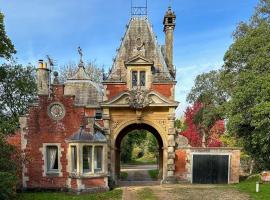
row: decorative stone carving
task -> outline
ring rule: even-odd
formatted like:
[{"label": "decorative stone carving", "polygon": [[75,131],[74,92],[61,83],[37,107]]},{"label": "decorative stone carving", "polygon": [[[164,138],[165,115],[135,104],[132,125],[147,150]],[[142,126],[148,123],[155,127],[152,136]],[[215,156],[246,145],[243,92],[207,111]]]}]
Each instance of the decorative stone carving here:
[{"label": "decorative stone carving", "polygon": [[157,120],[157,123],[166,131],[167,131],[166,122],[166,120]]},{"label": "decorative stone carving", "polygon": [[151,97],[150,99],[149,96],[149,92],[148,90],[144,90],[138,87],[135,89],[133,89],[129,91],[129,97],[126,98],[126,100],[130,107],[134,109],[142,109],[148,106],[152,103]]},{"label": "decorative stone carving", "polygon": [[112,121],[112,129],[115,129],[119,126],[120,122],[118,121]]},{"label": "decorative stone carving", "polygon": [[136,45],[134,49],[133,50],[133,54],[134,56],[137,55],[145,56],[145,41],[144,43],[140,37],[137,37],[136,41]]},{"label": "decorative stone carving", "polygon": [[178,134],[176,138],[177,147],[179,148],[184,147],[188,147],[189,146],[189,142],[187,138],[183,136]]}]

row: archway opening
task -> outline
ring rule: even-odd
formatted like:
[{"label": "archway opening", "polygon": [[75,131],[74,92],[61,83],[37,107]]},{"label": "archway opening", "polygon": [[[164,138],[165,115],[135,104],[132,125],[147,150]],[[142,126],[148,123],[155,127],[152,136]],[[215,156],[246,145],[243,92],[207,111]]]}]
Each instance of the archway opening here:
[{"label": "archway opening", "polygon": [[115,168],[116,176],[117,180],[133,182],[141,181],[155,181],[163,179],[163,141],[159,133],[156,129],[151,126],[147,124],[131,124],[120,131],[116,139],[115,144]]}]

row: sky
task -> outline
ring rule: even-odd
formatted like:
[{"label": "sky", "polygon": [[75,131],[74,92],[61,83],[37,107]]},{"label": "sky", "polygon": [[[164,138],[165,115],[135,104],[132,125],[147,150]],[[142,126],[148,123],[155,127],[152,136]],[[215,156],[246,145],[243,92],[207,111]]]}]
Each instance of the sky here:
[{"label": "sky", "polygon": [[[16,48],[17,52],[16,56],[19,63],[25,64],[29,63],[36,64],[39,59],[45,59],[46,55],[50,55],[56,61],[57,65],[56,69],[71,61],[78,62],[79,58],[77,51],[78,46],[82,47],[84,54],[84,60],[95,61],[98,66],[103,66],[107,69],[111,68],[113,58],[116,54],[116,50],[119,46],[126,29],[126,25],[130,19],[130,12],[131,0],[40,0],[0,0],[0,9],[5,15],[5,21],[6,31]],[[232,34],[237,25],[240,21],[247,21],[253,12],[258,0],[148,0],[148,16],[149,20],[153,26],[154,31],[160,44],[164,44],[164,37],[162,21],[165,13],[170,3],[177,16],[176,23],[174,49],[174,63],[177,69],[176,100],[180,102],[177,112],[177,117],[182,116],[187,106],[186,97],[193,85],[196,77],[199,74],[220,68],[223,63],[223,56],[233,42]],[[145,0],[133,0],[134,5],[144,5]]]}]

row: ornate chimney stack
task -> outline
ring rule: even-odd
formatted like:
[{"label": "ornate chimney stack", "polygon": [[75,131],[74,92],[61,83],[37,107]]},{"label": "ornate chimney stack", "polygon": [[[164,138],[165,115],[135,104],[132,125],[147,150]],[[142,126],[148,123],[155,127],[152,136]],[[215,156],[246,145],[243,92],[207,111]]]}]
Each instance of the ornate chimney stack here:
[{"label": "ornate chimney stack", "polygon": [[171,7],[169,7],[164,17],[163,23],[164,27],[165,37],[165,42],[166,60],[167,64],[169,68],[170,73],[175,77],[175,71],[173,63],[173,49],[174,33],[176,17],[175,13],[172,11]]},{"label": "ornate chimney stack", "polygon": [[47,63],[44,63],[43,60],[39,60],[39,63],[37,71],[37,85],[38,95],[48,95],[49,93],[49,69],[47,69]]}]

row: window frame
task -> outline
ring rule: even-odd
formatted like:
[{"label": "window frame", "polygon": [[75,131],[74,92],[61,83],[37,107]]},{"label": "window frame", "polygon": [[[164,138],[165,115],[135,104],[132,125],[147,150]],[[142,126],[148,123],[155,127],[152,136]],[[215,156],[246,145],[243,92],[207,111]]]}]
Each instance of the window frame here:
[{"label": "window frame", "polygon": [[[142,88],[146,88],[147,80],[146,75],[147,77],[147,71],[143,69],[134,69],[132,70],[131,71],[131,88],[134,89],[138,88],[138,87]],[[144,73],[144,85],[141,85],[141,74]],[[134,85],[133,79],[133,75],[136,71],[136,85]]]},{"label": "window frame", "polygon": [[[45,159],[44,164],[45,172],[47,175],[54,174],[60,174],[61,163],[60,162],[60,151],[59,147],[60,148],[58,144],[45,144],[44,149],[44,157]],[[56,159],[58,168],[56,169],[49,169],[48,166],[49,162],[48,157],[48,148],[50,147],[56,147],[57,151],[57,157]]]},{"label": "window frame", "polygon": [[[107,173],[106,164],[107,164],[106,157],[106,144],[102,143],[70,143],[69,146],[69,153],[70,151],[69,160],[69,171],[72,177],[73,176],[81,175],[86,177],[97,176]],[[87,146],[91,147],[92,150],[91,155],[91,164],[90,162],[91,170],[89,171],[84,171],[83,156],[83,150],[85,146]],[[101,170],[97,171],[95,171],[95,151],[96,147],[102,147],[101,153],[102,151],[101,158]],[[74,162],[72,159],[72,147],[75,146],[77,147],[77,170],[72,170],[72,162]]]}]

